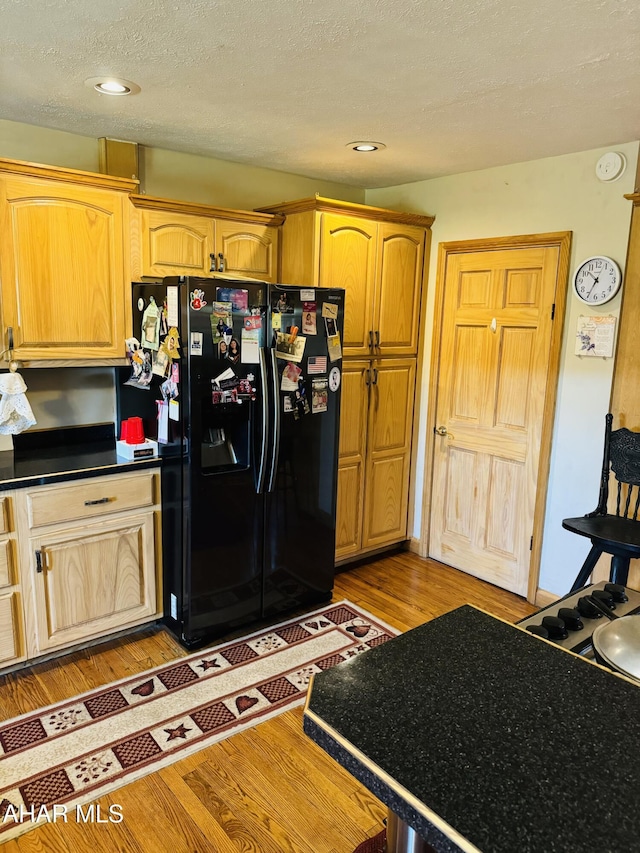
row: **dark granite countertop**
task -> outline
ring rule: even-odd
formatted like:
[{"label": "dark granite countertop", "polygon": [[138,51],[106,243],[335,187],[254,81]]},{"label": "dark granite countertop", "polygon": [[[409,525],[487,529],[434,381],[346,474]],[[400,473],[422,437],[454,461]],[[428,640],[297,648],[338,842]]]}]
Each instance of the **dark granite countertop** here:
[{"label": "dark granite countertop", "polygon": [[128,461],[117,456],[113,424],[101,424],[55,430],[32,430],[14,438],[14,451],[0,451],[0,492],[14,489],[137,470],[160,465],[160,458],[154,457]]},{"label": "dark granite countertop", "polygon": [[439,851],[478,851],[489,853],[624,853],[640,849],[640,690],[636,685],[479,610],[466,605],[314,677],[303,723],[306,733]]}]

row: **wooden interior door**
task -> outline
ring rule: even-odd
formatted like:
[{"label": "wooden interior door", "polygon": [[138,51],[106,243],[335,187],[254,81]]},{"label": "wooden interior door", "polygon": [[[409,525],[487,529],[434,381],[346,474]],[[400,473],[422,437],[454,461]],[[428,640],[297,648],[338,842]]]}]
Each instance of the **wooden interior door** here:
[{"label": "wooden interior door", "polygon": [[345,313],[343,337],[343,355],[365,356],[371,354],[370,341],[373,330],[372,310],[375,272],[377,223],[355,217],[338,214],[322,213],[320,247],[320,287],[345,288]]},{"label": "wooden interior door", "polygon": [[363,548],[381,546],[402,540],[406,537],[408,506],[408,485],[409,481],[416,364],[413,358],[373,360],[370,395],[367,452],[366,481],[363,534]]},{"label": "wooden interior door", "polygon": [[376,355],[413,355],[417,354],[421,290],[423,273],[425,228],[384,222],[379,224],[378,237],[375,309],[374,316],[374,342]]},{"label": "wooden interior door", "polygon": [[553,308],[559,265],[558,245],[454,253],[447,258],[437,391],[436,430],[434,449],[429,556],[521,595],[527,593],[542,431],[551,349]]}]

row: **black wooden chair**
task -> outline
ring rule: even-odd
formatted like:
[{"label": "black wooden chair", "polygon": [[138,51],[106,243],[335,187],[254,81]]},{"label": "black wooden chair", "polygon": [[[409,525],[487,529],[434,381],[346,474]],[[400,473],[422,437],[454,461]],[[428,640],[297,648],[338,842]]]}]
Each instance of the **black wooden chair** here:
[{"label": "black wooden chair", "polygon": [[[630,559],[640,557],[640,521],[638,517],[640,509],[640,433],[623,428],[612,431],[613,414],[608,413],[606,417],[604,452],[598,505],[594,511],[582,517],[563,519],[562,526],[567,530],[591,539],[592,547],[571,588],[571,592],[585,586],[602,552],[611,554],[610,582],[626,585],[628,576]],[[617,483],[616,514],[608,514],[609,483],[610,470],[614,473]]]}]

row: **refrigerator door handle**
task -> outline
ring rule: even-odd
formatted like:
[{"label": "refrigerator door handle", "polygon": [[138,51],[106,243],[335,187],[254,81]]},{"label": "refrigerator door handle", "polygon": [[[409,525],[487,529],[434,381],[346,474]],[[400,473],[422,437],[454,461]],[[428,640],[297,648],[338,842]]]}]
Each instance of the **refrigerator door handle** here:
[{"label": "refrigerator door handle", "polygon": [[275,349],[271,349],[272,371],[273,413],[273,442],[271,464],[267,489],[268,492],[272,492],[275,485],[276,473],[279,454],[281,425],[280,420],[281,416],[280,411],[277,360]]},{"label": "refrigerator door handle", "polygon": [[261,347],[259,351],[259,359],[261,378],[262,423],[260,459],[256,489],[257,493],[263,493],[267,466],[267,448],[269,413],[269,397],[267,385],[267,372],[265,350]]}]

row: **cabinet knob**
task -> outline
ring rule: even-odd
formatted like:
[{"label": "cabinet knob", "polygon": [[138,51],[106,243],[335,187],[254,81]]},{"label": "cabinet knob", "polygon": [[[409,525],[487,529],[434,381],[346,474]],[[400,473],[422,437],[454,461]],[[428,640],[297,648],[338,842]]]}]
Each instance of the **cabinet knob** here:
[{"label": "cabinet knob", "polygon": [[218,272],[224,272],[225,270],[226,263],[222,252],[221,251],[218,255],[219,262],[218,265]]},{"label": "cabinet knob", "polygon": [[375,347],[379,349],[380,347],[380,334],[379,330],[375,330]]},{"label": "cabinet knob", "polygon": [[378,370],[377,368],[373,368],[373,374],[372,385],[377,385],[378,374]]},{"label": "cabinet knob", "polygon": [[40,549],[35,551],[36,565],[36,569],[37,573],[42,573],[44,566],[44,560],[43,553]]},{"label": "cabinet knob", "polygon": [[214,253],[210,253],[210,272],[216,272],[217,270],[217,265],[216,254]]}]

